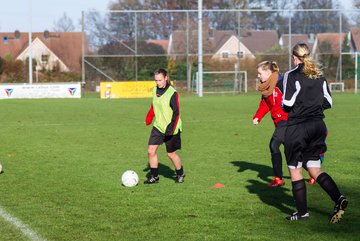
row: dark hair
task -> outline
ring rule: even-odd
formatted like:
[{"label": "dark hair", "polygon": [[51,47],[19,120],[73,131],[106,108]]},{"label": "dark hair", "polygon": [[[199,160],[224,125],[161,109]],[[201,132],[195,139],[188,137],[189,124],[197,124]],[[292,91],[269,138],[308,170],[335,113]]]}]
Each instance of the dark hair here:
[{"label": "dark hair", "polygon": [[154,71],[154,76],[160,74],[161,74],[165,77],[167,77],[167,84],[171,85],[171,83],[170,79],[168,75],[168,72],[164,69],[160,68]]},{"label": "dark hair", "polygon": [[154,71],[154,75],[161,74],[165,77],[169,75],[168,74],[166,70],[161,68],[158,69]]}]

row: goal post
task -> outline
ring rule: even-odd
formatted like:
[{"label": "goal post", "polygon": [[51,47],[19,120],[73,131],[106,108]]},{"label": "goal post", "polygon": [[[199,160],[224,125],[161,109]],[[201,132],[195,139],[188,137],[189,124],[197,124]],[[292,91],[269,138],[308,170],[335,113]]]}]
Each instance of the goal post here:
[{"label": "goal post", "polygon": [[[242,92],[247,93],[248,82],[247,77],[247,71],[203,71],[202,74],[203,79],[202,84],[204,94],[215,94],[228,93],[237,94]],[[197,94],[199,90],[199,75],[197,71],[192,81],[192,91],[196,91]]]},{"label": "goal post", "polygon": [[333,82],[329,84],[330,86],[330,91],[333,92],[344,92],[344,83],[342,82]]},{"label": "goal post", "polygon": [[359,63],[360,57],[359,52],[356,52],[355,57],[355,86],[354,84],[355,94],[359,93],[358,92],[358,88],[360,87],[359,83],[360,75]]}]

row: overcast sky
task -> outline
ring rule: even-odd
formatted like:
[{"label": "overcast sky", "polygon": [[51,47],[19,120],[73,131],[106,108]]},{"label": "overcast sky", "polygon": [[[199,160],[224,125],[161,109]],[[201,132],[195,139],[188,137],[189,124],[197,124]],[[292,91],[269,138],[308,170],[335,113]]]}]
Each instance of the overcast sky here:
[{"label": "overcast sky", "polygon": [[[30,30],[30,1],[31,3],[31,26],[33,32],[42,32],[46,30],[52,31],[54,27],[54,22],[60,19],[65,12],[73,21],[73,23],[77,31],[81,30],[80,20],[81,18],[81,12],[93,9],[100,11],[104,11],[108,9],[108,6],[111,0],[0,0],[1,3],[0,8],[0,32],[14,32],[15,30],[19,30],[23,32]],[[342,4],[348,9],[351,9],[352,0],[341,0]]]}]

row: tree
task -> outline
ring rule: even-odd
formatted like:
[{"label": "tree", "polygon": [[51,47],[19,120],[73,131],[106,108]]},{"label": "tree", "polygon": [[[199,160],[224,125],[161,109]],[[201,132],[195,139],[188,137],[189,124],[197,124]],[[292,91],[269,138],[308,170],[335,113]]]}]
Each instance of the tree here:
[{"label": "tree", "polygon": [[288,14],[284,12],[278,11],[270,11],[276,9],[290,9],[291,5],[290,1],[282,1],[256,0],[252,0],[254,1],[249,1],[249,5],[247,7],[254,10],[270,10],[266,11],[251,12],[248,17],[249,19],[246,27],[247,29],[264,30],[273,30],[273,29],[277,30],[279,35],[283,34],[288,32]]},{"label": "tree", "polygon": [[[121,57],[107,58],[100,58],[101,62],[96,64],[100,65],[102,70],[106,72],[106,74],[111,76],[116,80],[135,80],[135,61],[138,61],[138,80],[148,79],[151,77],[150,74],[154,70],[160,66],[167,67],[167,61],[166,56],[160,56],[165,54],[161,46],[143,41],[138,42],[138,51],[144,56],[135,59],[134,54],[125,46],[134,44],[130,42],[121,43],[116,41],[110,43],[103,46],[99,49],[99,54],[104,55],[108,55],[121,54]],[[150,54],[159,55],[159,56],[145,56]]]},{"label": "tree", "polygon": [[[292,29],[293,33],[300,33],[304,34],[316,33],[335,32],[339,32],[339,20],[340,16],[334,12],[330,11],[297,11],[292,18]],[[303,0],[299,0],[297,4],[295,5],[295,9],[302,9],[306,10],[313,9],[333,9],[339,5],[337,0],[330,1],[326,0],[315,0],[311,1]],[[349,24],[346,16],[342,16],[342,29],[348,29]]]},{"label": "tree", "polygon": [[[137,39],[145,40],[148,39],[168,39],[173,30],[184,28],[184,22],[186,17],[184,13],[172,12],[152,12],[139,14],[124,12],[119,13],[113,13],[109,14],[108,23],[109,31],[117,34],[116,36],[121,39],[127,40],[135,38],[135,34]],[[166,1],[162,0],[158,1],[144,0],[146,1],[130,0],[132,1],[124,0],[118,0],[110,5],[110,10],[123,10],[156,9],[162,10],[165,9],[179,9],[185,7],[184,2],[182,4],[176,3],[178,1]],[[137,24],[137,32],[135,33],[135,21]]]},{"label": "tree", "polygon": [[63,16],[58,20],[54,22],[54,25],[53,30],[56,32],[70,32],[75,30],[75,28],[72,19],[68,17],[66,13],[64,12]]},{"label": "tree", "polygon": [[4,59],[0,57],[0,76],[2,74],[4,70],[5,60]]},{"label": "tree", "polygon": [[[360,0],[353,0],[353,4],[355,8],[359,9],[360,7]],[[357,14],[355,18],[356,19],[355,21],[359,26],[360,22],[360,14]]]},{"label": "tree", "polygon": [[24,64],[24,62],[20,60],[10,60],[4,62],[4,69],[3,73],[5,82],[9,82],[12,83],[16,82],[20,82],[20,83],[25,81],[25,77],[26,71]]},{"label": "tree", "polygon": [[98,48],[108,43],[111,39],[108,28],[108,22],[106,18],[102,16],[99,12],[92,11],[85,14],[84,29],[87,35],[87,39],[89,46],[90,51],[95,52],[96,52]]},{"label": "tree", "polygon": [[326,75],[328,79],[335,79],[336,77],[337,65],[339,57],[332,54],[332,46],[330,42],[328,41],[321,41],[318,46],[319,52],[317,55],[318,60],[321,64],[321,66],[324,71],[325,77]]},{"label": "tree", "polygon": [[[354,77],[355,73],[355,65],[354,60],[352,56],[348,54],[344,55],[342,55],[342,67],[343,75],[342,75],[345,79],[352,78]],[[346,34],[342,45],[342,52],[349,53],[351,52],[351,49],[348,36]]]},{"label": "tree", "polygon": [[358,0],[353,0],[355,8],[360,8],[360,1]]},{"label": "tree", "polygon": [[[112,57],[105,60],[107,58],[92,58],[90,62],[116,79],[134,79],[135,65],[139,66],[137,72],[139,76],[148,72],[148,68],[139,69],[148,65],[147,61],[154,62],[154,58],[148,57],[151,53],[142,52],[141,48],[148,39],[169,40],[173,37],[172,45],[178,52],[170,53],[173,63],[167,63],[163,66],[170,66],[175,75],[179,75],[178,66],[187,65],[187,80],[192,74],[191,68],[196,66],[197,59],[198,37],[197,12],[155,11],[143,12],[126,11],[130,10],[173,10],[186,9],[197,10],[198,1],[194,0],[177,1],[173,0],[113,0],[109,6],[109,10],[120,10],[101,15],[97,12],[93,12],[85,14],[85,31],[88,35],[89,46],[94,53],[108,55],[120,55],[124,56],[116,60]],[[241,32],[245,29],[266,30],[276,29],[279,35],[289,32],[289,18],[292,22],[291,33],[299,33],[306,34],[324,32],[339,32],[339,14],[335,11],[313,11],[309,9],[331,9],[336,7],[339,0],[294,0],[290,1],[272,0],[203,0],[203,50],[204,56],[213,54],[212,37],[210,33],[214,30],[229,30],[241,36]],[[260,11],[205,11],[217,9],[248,9]],[[342,27],[344,33],[348,27],[347,18],[342,16]],[[166,53],[162,53],[161,60],[165,59]],[[178,32],[183,32],[176,38],[174,37]],[[284,11],[272,11],[275,9],[284,9]],[[208,61],[204,58],[205,68]],[[306,11],[298,11],[298,9],[306,9]],[[112,60],[118,64],[111,64]],[[124,71],[127,67],[131,71]]]}]

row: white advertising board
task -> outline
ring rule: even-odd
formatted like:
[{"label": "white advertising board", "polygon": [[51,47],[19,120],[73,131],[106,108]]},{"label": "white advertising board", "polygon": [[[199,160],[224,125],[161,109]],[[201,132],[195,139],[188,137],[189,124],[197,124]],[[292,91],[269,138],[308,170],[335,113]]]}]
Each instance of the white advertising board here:
[{"label": "white advertising board", "polygon": [[0,84],[0,99],[8,99],[31,98],[81,98],[81,85],[79,81],[75,83],[68,83],[34,84]]}]

